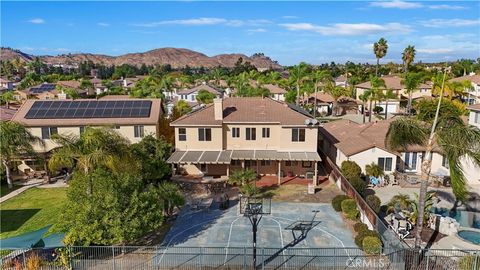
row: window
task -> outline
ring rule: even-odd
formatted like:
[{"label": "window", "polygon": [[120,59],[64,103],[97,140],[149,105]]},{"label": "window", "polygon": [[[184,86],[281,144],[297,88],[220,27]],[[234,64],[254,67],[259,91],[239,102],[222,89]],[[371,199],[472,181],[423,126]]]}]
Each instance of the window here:
[{"label": "window", "polygon": [[305,140],[305,129],[303,128],[293,128],[292,131],[292,142],[304,142]]},{"label": "window", "polygon": [[385,171],[391,171],[392,169],[392,158],[378,158],[378,166],[384,170]]},{"label": "window", "polygon": [[285,166],[289,167],[293,166],[297,166],[297,161],[286,161],[285,164]]},{"label": "window", "polygon": [[195,101],[195,96],[193,95],[191,95],[191,101]]},{"label": "window", "polygon": [[199,141],[211,141],[211,128],[199,128],[198,131],[198,137]]},{"label": "window", "polygon": [[416,170],[417,166],[417,153],[415,152],[406,152],[405,155],[405,169],[408,170]]},{"label": "window", "polygon": [[180,141],[186,141],[186,128],[179,128],[178,131],[179,136],[178,139]]},{"label": "window", "polygon": [[241,166],[241,161],[239,160],[232,160],[231,163],[232,166]]},{"label": "window", "polygon": [[256,128],[246,128],[246,140],[256,140]]},{"label": "window", "polygon": [[442,166],[448,169],[449,169],[449,164],[448,159],[444,156],[442,156]]},{"label": "window", "polygon": [[257,161],[255,160],[245,160],[245,167],[247,168],[257,166]]},{"label": "window", "polygon": [[120,130],[120,126],[119,125],[115,125],[113,128],[118,130],[119,128]]},{"label": "window", "polygon": [[235,138],[239,138],[240,136],[240,128],[232,128],[232,137]]},{"label": "window", "polygon": [[50,139],[52,135],[59,133],[57,127],[42,127],[42,139]]},{"label": "window", "polygon": [[207,165],[205,164],[200,164],[200,168],[201,172],[206,173],[207,171]]},{"label": "window", "polygon": [[80,135],[84,133],[85,129],[84,125],[83,127],[82,125],[80,128],[79,126],[79,131]]},{"label": "window", "polygon": [[261,166],[270,166],[271,165],[271,161],[269,160],[261,160],[260,163]]},{"label": "window", "polygon": [[310,161],[302,161],[302,167],[305,168],[311,168],[312,166],[312,162]]},{"label": "window", "polygon": [[270,128],[262,128],[262,137],[265,138],[269,138],[270,136]]},{"label": "window", "polygon": [[480,124],[480,112],[476,112],[475,115],[475,121],[473,121],[477,124]]},{"label": "window", "polygon": [[138,125],[134,126],[134,137],[137,138],[143,138],[144,136],[144,126],[142,125]]}]

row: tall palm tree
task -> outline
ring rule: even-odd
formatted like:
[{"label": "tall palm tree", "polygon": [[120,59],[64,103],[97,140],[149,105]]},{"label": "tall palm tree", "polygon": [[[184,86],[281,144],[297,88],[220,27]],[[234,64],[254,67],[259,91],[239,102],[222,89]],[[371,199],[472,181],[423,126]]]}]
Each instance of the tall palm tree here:
[{"label": "tall palm tree", "polygon": [[376,68],[375,75],[378,76],[379,62],[380,59],[384,57],[387,53],[388,48],[387,39],[386,41],[383,37],[379,39],[379,41],[374,43],[373,47],[373,51],[376,57],[377,63]]},{"label": "tall palm tree", "polygon": [[419,85],[421,84],[423,79],[421,74],[419,73],[418,73],[409,72],[405,73],[404,78],[401,83],[405,86],[406,91],[408,95],[407,112],[408,115],[412,114],[411,113],[412,105],[413,93],[418,90]]},{"label": "tall palm tree", "polygon": [[318,91],[318,84],[321,83],[326,87],[324,88],[332,87],[333,85],[333,78],[329,70],[317,70],[312,74],[312,78],[314,85],[314,92],[315,96],[314,103],[314,113],[313,115],[315,119],[316,115],[317,109],[317,104],[316,100]]},{"label": "tall palm tree", "polygon": [[[415,247],[419,248],[421,243],[421,236],[424,220],[424,213],[426,196],[432,161],[432,152],[435,142],[448,161],[450,172],[451,183],[456,198],[461,201],[465,200],[467,191],[465,177],[461,165],[461,160],[465,158],[469,159],[480,166],[480,129],[465,124],[459,116],[451,115],[440,117],[440,111],[443,94],[443,89],[438,99],[438,102],[434,119],[418,119],[410,117],[399,118],[391,123],[386,138],[386,143],[390,148],[404,151],[410,145],[425,145],[426,151],[421,166],[421,183],[419,195],[418,216],[416,227],[415,243]],[[443,86],[445,85],[446,69],[443,75]]]},{"label": "tall palm tree", "polygon": [[369,99],[369,122],[371,122],[372,116],[372,102],[376,102],[382,94],[384,89],[386,88],[386,85],[384,80],[376,76],[372,76],[370,79],[370,84]]},{"label": "tall palm tree", "polygon": [[289,70],[290,80],[291,82],[295,84],[296,89],[297,93],[296,100],[296,104],[299,105],[300,101],[300,86],[307,78],[308,65],[306,63],[302,62],[299,64],[294,66]]},{"label": "tall palm tree", "polygon": [[330,94],[333,98],[334,99],[332,111],[333,115],[336,116],[338,112],[338,99],[342,96],[344,96],[348,94],[348,90],[346,88],[338,86],[334,86],[332,87],[326,88],[326,93]]},{"label": "tall palm tree", "polygon": [[169,182],[163,182],[159,185],[158,189],[159,195],[158,197],[163,201],[163,210],[165,215],[167,216],[171,216],[175,207],[180,207],[184,205],[185,201],[185,200],[180,190],[176,184]]},{"label": "tall palm tree", "polygon": [[388,119],[388,108],[389,100],[397,98],[397,97],[394,93],[392,89],[387,89],[387,90],[383,95],[383,97],[385,101],[385,119]]},{"label": "tall palm tree", "polygon": [[413,63],[416,53],[415,47],[410,45],[408,45],[404,50],[402,54],[402,59],[404,66],[404,72],[407,73],[408,71],[409,66]]},{"label": "tall palm tree", "polygon": [[367,122],[366,121],[366,110],[365,108],[366,104],[370,97],[371,92],[372,93],[370,90],[366,90],[364,93],[359,96],[359,99],[362,101],[363,105],[362,104],[363,112],[363,123]]},{"label": "tall palm tree", "polygon": [[36,155],[32,145],[36,144],[43,145],[43,141],[38,137],[31,134],[29,130],[19,123],[15,122],[7,121],[2,121],[0,124],[0,153],[3,166],[5,167],[8,186],[8,188],[12,188],[13,184],[11,176],[11,170],[10,168],[12,159],[16,157],[20,157],[23,155],[34,156]]}]

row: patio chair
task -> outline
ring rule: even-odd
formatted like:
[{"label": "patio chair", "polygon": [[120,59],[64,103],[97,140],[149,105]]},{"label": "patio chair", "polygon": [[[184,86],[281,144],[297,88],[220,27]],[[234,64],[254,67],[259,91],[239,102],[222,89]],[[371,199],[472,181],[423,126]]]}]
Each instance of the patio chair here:
[{"label": "patio chair", "polygon": [[393,224],[389,225],[389,229],[390,227],[394,232],[398,233],[399,225],[399,220],[398,220],[394,218],[392,219],[392,223]]},{"label": "patio chair", "polygon": [[412,229],[412,225],[405,219],[399,221],[398,235],[403,239],[410,234],[410,230]]},{"label": "patio chair", "polygon": [[370,176],[370,182],[374,187],[379,185],[379,181],[376,177],[372,176]]}]

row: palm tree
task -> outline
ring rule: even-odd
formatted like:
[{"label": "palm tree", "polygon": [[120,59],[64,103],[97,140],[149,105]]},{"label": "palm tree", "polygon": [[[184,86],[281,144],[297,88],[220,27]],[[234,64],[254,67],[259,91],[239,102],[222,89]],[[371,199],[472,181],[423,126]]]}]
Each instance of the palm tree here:
[{"label": "palm tree", "polygon": [[8,189],[13,187],[10,170],[11,162],[13,158],[18,157],[24,155],[34,156],[36,155],[32,145],[36,144],[43,145],[43,141],[39,138],[31,134],[29,130],[19,123],[15,122],[7,121],[2,121],[0,124],[0,153],[2,161],[6,171],[6,176],[8,185]]},{"label": "palm tree", "polygon": [[308,69],[308,65],[306,63],[302,62],[298,65],[296,65],[291,68],[289,72],[290,77],[290,81],[294,83],[296,88],[297,93],[296,100],[296,104],[299,105],[300,99],[300,86],[304,81],[306,78]]},{"label": "palm tree", "polygon": [[313,115],[315,119],[316,115],[317,109],[317,104],[316,100],[318,91],[318,84],[321,83],[327,88],[333,86],[333,78],[331,75],[330,71],[326,70],[316,70],[312,75],[312,77],[314,85],[314,92],[315,96],[314,103],[314,113]]},{"label": "palm tree", "polygon": [[418,73],[409,72],[405,73],[404,78],[401,83],[405,86],[406,91],[408,95],[407,112],[408,115],[412,114],[411,113],[412,106],[413,92],[417,91],[417,90],[423,79],[421,74],[419,73]]},{"label": "palm tree", "polygon": [[[421,183],[419,195],[418,218],[416,227],[416,234],[415,247],[419,248],[421,243],[421,236],[424,220],[424,213],[427,189],[431,169],[432,159],[432,152],[435,142],[448,161],[452,187],[457,200],[463,201],[466,197],[466,180],[461,165],[461,160],[465,158],[469,159],[480,166],[480,130],[464,123],[460,116],[454,115],[439,117],[443,93],[443,87],[442,87],[435,114],[434,119],[421,119],[429,121],[423,121],[410,117],[406,117],[397,119],[391,123],[386,138],[386,143],[388,147],[403,151],[410,145],[425,145],[426,149],[425,153],[421,166]],[[444,70],[442,85],[444,87],[447,70]]]},{"label": "palm tree", "polygon": [[338,112],[337,110],[338,104],[338,99],[342,96],[344,96],[348,94],[348,90],[346,88],[338,86],[334,86],[325,89],[325,92],[331,95],[333,98],[334,99],[332,112],[334,116],[336,116]]},{"label": "palm tree", "polygon": [[171,216],[175,207],[179,208],[180,207],[184,205],[185,201],[185,200],[180,190],[176,184],[169,182],[163,182],[159,185],[158,189],[159,193],[159,197],[163,202],[163,210],[166,216]]},{"label": "palm tree", "polygon": [[364,93],[359,96],[359,98],[363,103],[362,108],[363,106],[363,123],[367,122],[366,121],[366,112],[365,108],[366,104],[370,97],[370,94],[373,93],[369,90],[366,90]]},{"label": "palm tree", "polygon": [[365,171],[367,175],[377,177],[383,176],[384,174],[384,170],[378,165],[373,162],[371,164],[367,164],[365,167]]},{"label": "palm tree", "polygon": [[377,63],[376,68],[375,75],[378,76],[379,62],[380,59],[384,57],[387,54],[388,46],[387,42],[383,37],[379,39],[379,41],[374,43],[373,47],[373,51],[376,57]]},{"label": "palm tree", "polygon": [[383,95],[383,97],[385,101],[385,119],[388,119],[388,110],[389,100],[397,98],[397,97],[394,93],[392,89],[387,89],[387,90]]},{"label": "palm tree", "polygon": [[415,57],[416,51],[414,46],[408,45],[404,50],[404,51],[402,54],[402,58],[404,66],[404,72],[407,73],[408,71],[408,69],[411,63],[413,63]]},{"label": "palm tree", "polygon": [[[113,128],[104,128],[87,128],[79,137],[73,136],[55,134],[52,138],[60,147],[54,150],[48,164],[50,170],[53,171],[63,167],[74,167],[86,174],[97,168],[102,167],[106,168],[114,172],[134,171],[138,167],[136,162],[132,157],[129,150],[129,141],[114,130]],[[90,195],[94,185],[90,182]]]},{"label": "palm tree", "polygon": [[369,92],[369,118],[369,122],[371,122],[372,116],[372,101],[377,101],[382,94],[384,89],[386,88],[385,81],[379,77],[373,76],[370,79],[370,84],[371,88],[369,89],[370,91],[366,90]]},{"label": "palm tree", "polygon": [[9,106],[11,102],[15,100],[13,93],[13,91],[7,91],[2,94],[1,93],[0,100],[3,102],[5,102],[7,110],[8,108],[9,110]]}]

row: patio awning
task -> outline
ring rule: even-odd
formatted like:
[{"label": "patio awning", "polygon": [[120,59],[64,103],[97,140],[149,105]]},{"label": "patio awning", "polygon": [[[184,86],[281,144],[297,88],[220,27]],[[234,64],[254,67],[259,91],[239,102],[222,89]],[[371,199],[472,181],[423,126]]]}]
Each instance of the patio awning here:
[{"label": "patio awning", "polygon": [[221,151],[177,151],[173,153],[167,161],[168,163],[179,164],[197,163],[198,164],[230,164],[231,160],[267,160],[290,161],[321,161],[321,159],[317,152],[283,151],[282,152],[274,150],[225,150]]}]

